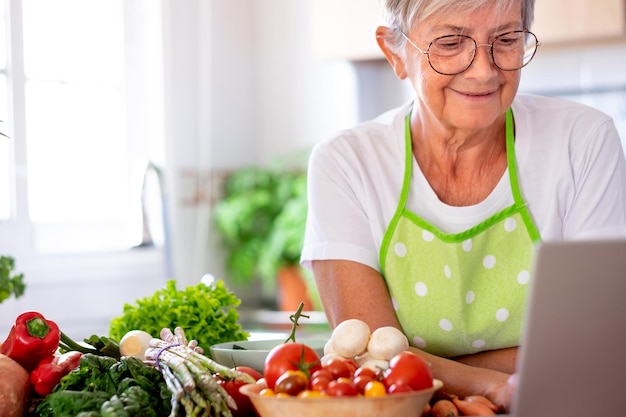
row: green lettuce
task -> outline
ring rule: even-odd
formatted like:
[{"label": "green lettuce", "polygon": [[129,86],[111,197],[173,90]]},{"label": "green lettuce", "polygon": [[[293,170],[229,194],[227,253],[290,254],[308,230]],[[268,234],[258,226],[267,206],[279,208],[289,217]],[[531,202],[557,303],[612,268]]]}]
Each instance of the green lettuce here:
[{"label": "green lettuce", "polygon": [[175,280],[169,280],[164,287],[158,290],[151,296],[136,300],[134,304],[124,304],[122,315],[113,319],[110,324],[110,337],[119,340],[129,331],[139,329],[147,332],[155,337],[159,337],[160,332],[164,327],[172,330],[176,327],[181,327],[189,340],[195,339],[204,350],[205,355],[210,356],[209,347],[214,344],[231,341],[246,340],[249,335],[242,327],[239,322],[239,314],[236,308],[242,301],[226,288],[225,284],[220,279],[210,286],[203,283],[181,289],[177,289]]}]

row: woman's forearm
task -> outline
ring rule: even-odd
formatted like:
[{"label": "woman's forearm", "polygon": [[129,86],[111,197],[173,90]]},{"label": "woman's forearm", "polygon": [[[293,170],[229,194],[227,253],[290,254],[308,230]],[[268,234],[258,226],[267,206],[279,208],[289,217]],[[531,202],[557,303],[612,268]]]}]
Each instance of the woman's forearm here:
[{"label": "woman's forearm", "polygon": [[515,373],[517,362],[517,356],[518,348],[516,347],[510,348],[483,352],[475,354],[460,356],[452,359],[458,362],[471,366],[485,368],[494,370],[509,374]]}]

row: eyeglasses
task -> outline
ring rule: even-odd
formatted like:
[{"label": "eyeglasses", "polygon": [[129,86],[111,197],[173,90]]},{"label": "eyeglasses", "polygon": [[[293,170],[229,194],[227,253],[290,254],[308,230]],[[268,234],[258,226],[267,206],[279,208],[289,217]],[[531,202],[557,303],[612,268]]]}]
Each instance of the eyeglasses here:
[{"label": "eyeglasses", "polygon": [[487,46],[493,63],[498,68],[504,71],[513,71],[521,69],[532,60],[540,43],[532,32],[525,30],[519,30],[501,34],[494,38],[492,42],[487,44],[479,44],[471,37],[457,34],[438,37],[431,41],[426,50],[420,48],[403,33],[403,37],[422,54],[426,55],[433,70],[442,75],[455,75],[466,71],[472,64],[479,46]]}]

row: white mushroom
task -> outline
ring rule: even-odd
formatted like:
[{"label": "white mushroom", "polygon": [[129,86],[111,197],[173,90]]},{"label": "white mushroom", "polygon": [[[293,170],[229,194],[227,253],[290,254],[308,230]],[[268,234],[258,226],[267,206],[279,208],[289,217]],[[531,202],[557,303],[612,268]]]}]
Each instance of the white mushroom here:
[{"label": "white mushroom", "polygon": [[326,366],[330,360],[337,359],[346,359],[346,358],[342,356],[335,353],[328,353],[330,354],[326,354],[320,358],[320,363],[322,366]]},{"label": "white mushroom", "polygon": [[385,326],[374,330],[371,335],[367,347],[367,351],[372,358],[377,359],[386,360],[388,361],[396,355],[408,349],[409,347],[408,339],[402,331],[392,326]]},{"label": "white mushroom", "polygon": [[359,363],[359,366],[365,368],[369,368],[375,371],[381,370],[385,370],[389,368],[389,361],[380,359],[376,359],[369,357],[365,360]]},{"label": "white mushroom", "polygon": [[325,355],[333,353],[336,353],[332,342],[332,339],[329,339],[324,346],[323,352],[324,354]]},{"label": "white mushroom", "polygon": [[365,352],[370,338],[370,328],[364,321],[357,319],[347,319],[337,325],[331,335],[332,346],[335,353],[347,358],[353,358]]}]

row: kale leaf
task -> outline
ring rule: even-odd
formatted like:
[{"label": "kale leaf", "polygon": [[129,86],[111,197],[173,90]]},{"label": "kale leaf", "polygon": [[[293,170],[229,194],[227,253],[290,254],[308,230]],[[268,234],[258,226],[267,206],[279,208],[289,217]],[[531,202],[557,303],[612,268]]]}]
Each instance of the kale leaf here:
[{"label": "kale leaf", "polygon": [[171,411],[171,395],[161,374],[158,370],[133,357],[126,357],[119,360],[112,358],[88,353],[82,356],[79,367],[64,377],[54,391],[43,399],[37,406],[35,415],[39,417],[54,417],[69,416],[92,417],[155,417],[168,416]]}]

